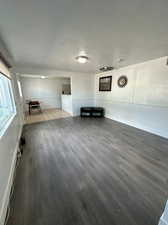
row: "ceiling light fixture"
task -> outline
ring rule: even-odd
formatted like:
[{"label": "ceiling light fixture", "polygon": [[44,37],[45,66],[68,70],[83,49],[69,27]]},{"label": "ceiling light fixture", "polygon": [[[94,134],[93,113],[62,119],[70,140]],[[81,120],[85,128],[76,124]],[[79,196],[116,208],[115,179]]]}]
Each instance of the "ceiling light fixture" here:
[{"label": "ceiling light fixture", "polygon": [[46,77],[45,76],[41,76],[41,79],[45,79]]},{"label": "ceiling light fixture", "polygon": [[84,55],[79,55],[81,56],[77,56],[76,59],[78,62],[83,64],[87,62],[89,59],[88,57]]}]

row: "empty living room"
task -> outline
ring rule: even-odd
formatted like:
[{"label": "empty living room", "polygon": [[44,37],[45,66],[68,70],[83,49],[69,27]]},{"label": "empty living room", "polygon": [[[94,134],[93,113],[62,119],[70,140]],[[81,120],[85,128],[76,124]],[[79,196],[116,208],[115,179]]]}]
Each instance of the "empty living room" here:
[{"label": "empty living room", "polygon": [[0,7],[0,225],[168,225],[168,28],[168,0],[91,0],[45,0],[0,0]]}]

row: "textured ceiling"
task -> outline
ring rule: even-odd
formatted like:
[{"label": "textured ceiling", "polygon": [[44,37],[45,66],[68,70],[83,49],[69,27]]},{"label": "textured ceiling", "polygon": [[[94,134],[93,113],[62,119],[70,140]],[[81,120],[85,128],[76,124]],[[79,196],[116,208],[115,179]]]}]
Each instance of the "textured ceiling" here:
[{"label": "textured ceiling", "polygon": [[[166,0],[86,0],[0,0],[0,34],[11,53],[17,66],[22,67],[43,68],[74,71],[89,72],[96,72],[100,66],[111,65],[115,67],[127,65],[167,55],[168,49],[168,1]],[[88,64],[79,64],[75,61],[75,57],[84,49],[90,58]],[[118,63],[119,58],[124,58],[124,62]]]}]

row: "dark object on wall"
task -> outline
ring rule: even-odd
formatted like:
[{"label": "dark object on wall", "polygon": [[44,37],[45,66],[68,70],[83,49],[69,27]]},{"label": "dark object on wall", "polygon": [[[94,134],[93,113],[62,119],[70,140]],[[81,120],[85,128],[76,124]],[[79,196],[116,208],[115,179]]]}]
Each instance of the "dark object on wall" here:
[{"label": "dark object on wall", "polygon": [[104,108],[100,107],[81,107],[80,110],[80,116],[83,117],[104,117]]},{"label": "dark object on wall", "polygon": [[23,148],[26,143],[26,140],[24,136],[22,136],[20,140],[19,146],[20,150],[20,153],[23,154]]},{"label": "dark object on wall", "polygon": [[110,66],[103,66],[105,67],[101,67],[99,70],[103,72],[110,71],[114,69],[114,67]]},{"label": "dark object on wall", "polygon": [[105,77],[100,77],[99,80],[99,91],[111,91],[112,77],[113,76],[107,76]]},{"label": "dark object on wall", "polygon": [[23,135],[20,140],[20,146],[24,146],[26,143],[25,137]]},{"label": "dark object on wall", "polygon": [[69,84],[63,84],[62,87],[62,94],[69,95],[71,94],[71,85]]},{"label": "dark object on wall", "polygon": [[126,86],[128,82],[128,80],[126,76],[120,76],[118,80],[118,86],[122,88]]}]

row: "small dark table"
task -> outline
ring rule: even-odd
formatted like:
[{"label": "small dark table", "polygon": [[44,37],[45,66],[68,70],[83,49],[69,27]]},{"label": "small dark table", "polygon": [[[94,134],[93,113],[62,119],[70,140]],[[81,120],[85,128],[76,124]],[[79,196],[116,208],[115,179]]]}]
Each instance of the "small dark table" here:
[{"label": "small dark table", "polygon": [[104,117],[104,108],[100,107],[81,107],[80,110],[80,116],[83,117]]}]

